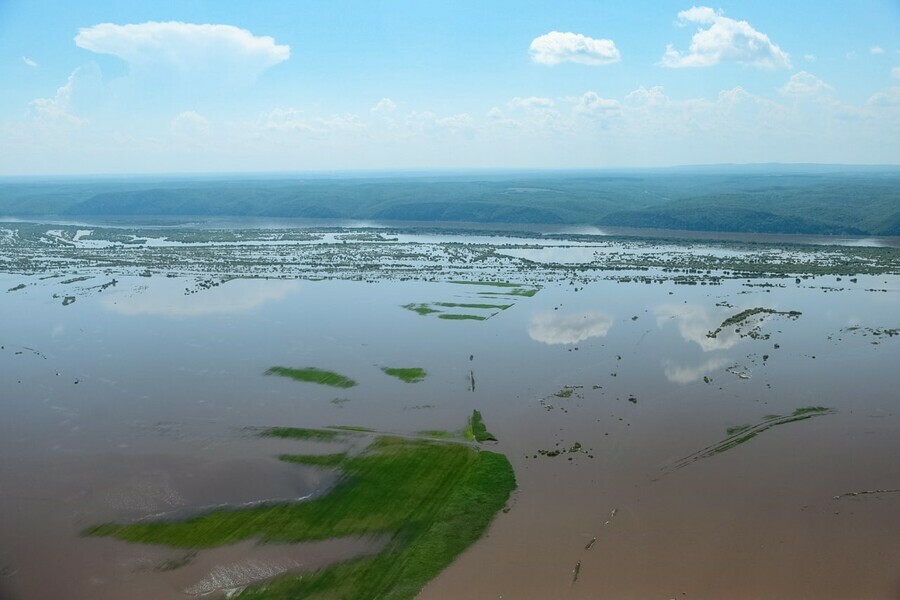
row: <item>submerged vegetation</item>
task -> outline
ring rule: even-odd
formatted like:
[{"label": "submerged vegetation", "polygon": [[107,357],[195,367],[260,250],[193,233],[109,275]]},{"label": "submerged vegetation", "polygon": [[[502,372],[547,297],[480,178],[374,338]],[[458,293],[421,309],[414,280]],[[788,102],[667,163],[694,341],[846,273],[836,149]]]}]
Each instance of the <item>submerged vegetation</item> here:
[{"label": "submerged vegetation", "polygon": [[726,319],[714,330],[707,333],[707,337],[712,338],[716,338],[718,334],[726,328],[734,326],[737,327],[753,316],[762,314],[775,315],[785,315],[793,319],[798,318],[802,313],[798,311],[779,311],[770,308],[756,307],[744,310]]},{"label": "submerged vegetation", "polygon": [[765,431],[777,426],[809,419],[814,417],[835,414],[834,409],[820,406],[810,406],[796,409],[789,415],[781,415],[773,414],[765,416],[762,421],[756,424],[748,425],[731,426],[726,429],[727,437],[719,442],[700,450],[677,461],[670,466],[670,470],[679,469],[699,460],[724,452],[749,441]]},{"label": "submerged vegetation", "polygon": [[[378,435],[361,454],[280,455],[282,461],[323,468],[339,468],[343,476],[337,486],[325,495],[306,502],[285,503],[233,510],[221,509],[186,520],[97,525],[84,531],[84,535],[115,537],[123,540],[193,549],[219,546],[253,538],[266,542],[301,542],[351,536],[388,535],[387,544],[379,554],[340,563],[300,576],[291,573],[243,591],[239,597],[265,600],[307,597],[412,599],[428,581],[449,565],[456,556],[483,534],[496,513],[502,509],[516,484],[511,464],[503,455],[459,443]],[[304,438],[294,432],[320,431],[289,428],[268,429],[269,435]],[[483,438],[486,433],[480,414],[475,411],[470,422]]]},{"label": "submerged vegetation", "polygon": [[315,383],[328,386],[342,388],[350,388],[358,385],[355,381],[347,377],[337,373],[313,367],[295,368],[291,368],[276,366],[267,370],[265,374],[286,377],[299,381]]}]

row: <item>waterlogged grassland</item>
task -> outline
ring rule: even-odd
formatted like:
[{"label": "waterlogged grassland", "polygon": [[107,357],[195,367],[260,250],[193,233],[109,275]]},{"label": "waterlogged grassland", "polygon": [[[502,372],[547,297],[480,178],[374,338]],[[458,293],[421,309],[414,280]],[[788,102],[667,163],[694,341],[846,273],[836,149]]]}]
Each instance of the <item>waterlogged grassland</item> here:
[{"label": "waterlogged grassland", "polygon": [[677,461],[670,466],[668,470],[675,470],[686,466],[701,459],[710,457],[734,448],[753,439],[765,431],[777,426],[809,419],[814,417],[830,415],[835,413],[834,409],[818,406],[812,406],[795,409],[790,415],[780,415],[774,414],[766,415],[760,423],[747,425],[731,426],[725,430],[728,437],[716,443]]},{"label": "waterlogged grassland", "polygon": [[308,502],[271,505],[235,510],[217,510],[185,521],[98,525],[85,531],[84,535],[114,537],[126,541],[195,549],[219,546],[247,539],[257,539],[263,542],[303,542],[347,536],[386,535],[390,538],[384,550],[377,556],[343,562],[303,576],[289,574],[242,592],[239,597],[255,599],[334,598],[378,598],[411,599],[462,551],[482,535],[497,512],[503,508],[516,484],[512,468],[505,456],[460,443],[378,436],[362,454],[282,455],[280,460],[316,467],[341,469],[342,481],[326,495]]},{"label": "waterlogged grassland", "polygon": [[466,314],[450,313],[438,314],[438,318],[446,320],[468,320],[483,321],[487,319],[488,317],[477,315]]},{"label": "waterlogged grassland", "polygon": [[347,377],[337,373],[313,367],[293,368],[275,366],[266,371],[265,375],[274,375],[291,378],[297,381],[315,383],[328,386],[342,388],[350,388],[358,385],[355,381]]},{"label": "waterlogged grassland", "polygon": [[407,368],[399,368],[385,367],[381,369],[385,374],[399,379],[407,383],[417,383],[423,381],[427,374],[425,370],[419,367]]}]

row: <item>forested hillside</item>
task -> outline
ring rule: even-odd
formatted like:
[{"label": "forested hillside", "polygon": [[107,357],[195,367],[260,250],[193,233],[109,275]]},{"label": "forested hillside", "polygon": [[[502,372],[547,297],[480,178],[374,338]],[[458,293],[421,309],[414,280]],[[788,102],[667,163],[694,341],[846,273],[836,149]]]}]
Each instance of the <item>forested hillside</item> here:
[{"label": "forested hillside", "polygon": [[719,231],[822,234],[900,235],[900,168],[788,168],[774,166],[768,170],[761,167],[579,173],[524,172],[456,175],[370,177],[358,176],[330,177],[158,178],[55,180],[0,180],[0,216],[73,218],[186,216],[197,217],[295,217],[399,221],[593,225]]}]

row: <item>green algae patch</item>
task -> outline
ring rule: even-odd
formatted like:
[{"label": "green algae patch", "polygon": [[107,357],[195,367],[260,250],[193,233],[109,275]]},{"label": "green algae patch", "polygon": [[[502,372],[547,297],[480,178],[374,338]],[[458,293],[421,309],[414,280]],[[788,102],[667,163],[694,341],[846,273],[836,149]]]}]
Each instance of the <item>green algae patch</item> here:
[{"label": "green algae patch", "polygon": [[407,383],[417,383],[425,379],[427,373],[424,369],[416,367],[408,368],[399,368],[385,367],[381,369],[385,374],[399,379]]},{"label": "green algae patch", "polygon": [[819,406],[810,406],[796,409],[790,415],[780,415],[774,414],[766,415],[761,422],[749,425],[730,426],[726,430],[727,437],[719,442],[683,458],[669,466],[667,470],[673,470],[681,468],[701,459],[710,457],[734,448],[755,438],[765,431],[777,426],[809,419],[814,417],[830,415],[837,412],[830,408]]},{"label": "green algae patch", "polygon": [[291,378],[297,381],[307,382],[341,388],[349,388],[357,385],[356,381],[337,373],[313,367],[293,368],[276,366],[269,369],[264,373],[267,375],[274,375]]},{"label": "green algae patch", "polygon": [[487,430],[486,425],[484,424],[482,415],[478,410],[474,409],[464,434],[467,440],[479,442],[492,441],[497,441],[497,438]]},{"label": "green algae patch", "polygon": [[260,600],[307,598],[379,598],[405,600],[414,598],[424,585],[450,564],[456,556],[482,536],[497,512],[503,509],[516,483],[511,464],[502,454],[480,450],[466,444],[379,435],[360,455],[285,455],[281,459],[306,465],[340,468],[342,480],[328,493],[311,501],[218,510],[185,520],[99,525],[84,531],[83,535],[113,537],[127,541],[193,549],[220,546],[247,539],[283,543],[312,541],[347,536],[386,535],[390,540],[378,555],[344,561],[304,575],[287,574],[242,591],[238,598]]}]

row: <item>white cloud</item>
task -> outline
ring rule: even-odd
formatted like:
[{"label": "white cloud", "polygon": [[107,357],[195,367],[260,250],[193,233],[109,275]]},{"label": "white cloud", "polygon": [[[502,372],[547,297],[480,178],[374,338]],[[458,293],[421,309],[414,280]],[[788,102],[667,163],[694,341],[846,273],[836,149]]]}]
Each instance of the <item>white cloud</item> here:
[{"label": "white cloud", "polygon": [[605,313],[594,311],[570,314],[560,314],[549,311],[536,314],[532,317],[528,332],[531,339],[547,344],[574,344],[590,338],[606,336],[613,323],[613,317]]},{"label": "white cloud", "polygon": [[555,103],[552,99],[532,96],[526,98],[520,97],[516,97],[510,100],[508,104],[510,108],[520,108],[529,110],[544,111],[554,109]]},{"label": "white cloud", "polygon": [[807,53],[809,54],[804,54],[804,57],[803,57],[806,62],[812,62],[810,63],[816,62],[817,58],[814,54],[811,54]]},{"label": "white cloud", "polygon": [[662,66],[673,68],[692,67],[708,67],[731,61],[748,66],[768,68],[791,67],[790,56],[772,42],[767,35],[754,29],[748,22],[735,20],[727,17],[721,12],[708,7],[693,7],[678,14],[678,25],[683,26],[693,23],[701,26],[692,38],[689,52],[685,54],[674,49],[672,45],[668,45],[660,62]]},{"label": "white cloud", "polygon": [[900,86],[894,86],[885,91],[877,93],[870,97],[867,104],[871,106],[886,108],[887,107],[900,107]]},{"label": "white cloud", "polygon": [[209,131],[209,123],[207,119],[195,111],[185,111],[176,116],[170,123],[170,129],[173,134],[177,136],[189,138],[194,138],[206,135]]},{"label": "white cloud", "polygon": [[833,88],[813,75],[805,71],[801,71],[791,76],[787,83],[779,90],[781,93],[790,96],[816,96],[833,90]]},{"label": "white cloud", "polygon": [[580,97],[574,108],[575,112],[586,115],[596,116],[616,111],[618,111],[621,107],[620,103],[616,100],[604,98],[592,91],[588,91]]},{"label": "white cloud", "polygon": [[369,110],[372,112],[378,114],[386,114],[394,112],[397,108],[397,104],[389,98],[383,97]]},{"label": "white cloud", "polygon": [[474,127],[475,123],[474,119],[468,113],[462,113],[450,116],[439,119],[436,120],[435,125],[448,129],[452,131],[458,131],[470,129]]},{"label": "white cloud", "polygon": [[24,64],[30,67],[35,68],[39,67],[39,64],[37,62],[30,58],[25,56],[22,56],[22,60]]},{"label": "white cloud", "polygon": [[620,61],[620,53],[611,39],[595,39],[579,34],[564,32],[552,31],[536,38],[531,42],[530,49],[532,62],[549,66],[553,66],[566,62],[595,66],[613,63]]},{"label": "white cloud", "polygon": [[667,104],[669,100],[661,86],[655,86],[648,89],[642,86],[626,95],[624,99],[625,103],[634,106],[657,106]]},{"label": "white cloud", "polygon": [[30,102],[30,105],[36,113],[51,120],[65,122],[76,125],[82,124],[86,120],[74,114],[73,105],[73,97],[78,91],[90,85],[84,80],[99,79],[99,70],[96,65],[92,64],[76,68],[69,76],[65,84],[57,89],[55,95],[51,98],[38,98]]},{"label": "white cloud", "polygon": [[896,79],[900,79],[900,66],[897,66],[892,68],[891,72],[891,76]]},{"label": "white cloud", "polygon": [[277,45],[272,37],[255,35],[244,29],[224,24],[197,24],[172,21],[122,25],[104,23],[81,29],[74,40],[77,46],[95,53],[113,55],[127,62],[134,69],[161,67],[186,74],[215,73],[234,79],[250,78],[290,57],[290,46]]},{"label": "white cloud", "polygon": [[878,46],[873,46],[871,47],[870,48],[870,53],[876,55],[880,55],[885,53],[885,51],[882,47]]},{"label": "white cloud", "polygon": [[262,123],[263,128],[270,131],[288,132],[292,131],[305,133],[314,136],[320,136],[337,133],[351,133],[363,131],[368,127],[357,115],[350,113],[339,115],[332,115],[325,117],[305,117],[303,111],[295,108],[276,108],[263,116]]}]

